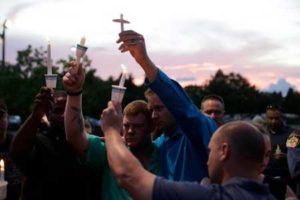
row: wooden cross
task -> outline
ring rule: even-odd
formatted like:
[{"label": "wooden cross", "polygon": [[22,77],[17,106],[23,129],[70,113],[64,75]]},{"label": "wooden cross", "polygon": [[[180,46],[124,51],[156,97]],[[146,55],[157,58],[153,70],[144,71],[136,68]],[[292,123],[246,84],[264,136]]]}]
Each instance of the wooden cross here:
[{"label": "wooden cross", "polygon": [[121,24],[121,32],[125,31],[124,30],[124,25],[125,23],[129,24],[130,22],[126,20],[123,19],[123,14],[121,14],[120,17],[120,19],[113,19],[113,21]]}]

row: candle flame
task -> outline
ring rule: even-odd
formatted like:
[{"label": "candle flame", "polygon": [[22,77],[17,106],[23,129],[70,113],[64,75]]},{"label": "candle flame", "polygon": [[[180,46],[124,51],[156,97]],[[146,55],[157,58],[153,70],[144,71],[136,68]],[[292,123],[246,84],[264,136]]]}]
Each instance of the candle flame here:
[{"label": "candle flame", "polygon": [[4,160],[2,158],[0,161],[0,168],[3,169],[4,169]]},{"label": "candle flame", "polygon": [[74,46],[70,48],[71,53],[72,52],[76,52],[76,47]]},{"label": "candle flame", "polygon": [[121,64],[121,67],[123,72],[127,72],[127,67],[123,64]]},{"label": "candle flame", "polygon": [[121,64],[122,71],[123,75],[124,73],[125,79],[127,79],[127,67],[123,64]]}]

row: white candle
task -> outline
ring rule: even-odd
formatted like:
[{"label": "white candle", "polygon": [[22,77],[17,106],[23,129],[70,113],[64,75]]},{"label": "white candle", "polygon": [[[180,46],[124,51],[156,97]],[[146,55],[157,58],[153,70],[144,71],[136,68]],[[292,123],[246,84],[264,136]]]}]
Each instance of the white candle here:
[{"label": "white candle", "polygon": [[47,74],[52,74],[52,69],[51,54],[51,45],[49,40],[48,39],[47,52]]},{"label": "white candle", "polygon": [[[82,37],[81,37],[79,45],[77,45],[76,52],[76,61],[78,67],[79,63],[80,65],[81,59],[84,55],[87,49],[87,47],[85,47],[86,38],[84,36]],[[77,68],[76,68],[77,70],[79,69]]]},{"label": "white candle", "polygon": [[86,38],[84,37],[82,37],[80,41],[80,45],[83,46],[85,45]]},{"label": "white candle", "polygon": [[127,78],[127,70],[126,65],[125,67],[122,63],[121,66],[123,71],[122,72],[121,78],[119,84],[119,86],[124,87],[126,76]]},{"label": "white candle", "polygon": [[5,168],[4,161],[2,158],[0,161],[0,181],[4,181],[5,177],[4,176]]}]

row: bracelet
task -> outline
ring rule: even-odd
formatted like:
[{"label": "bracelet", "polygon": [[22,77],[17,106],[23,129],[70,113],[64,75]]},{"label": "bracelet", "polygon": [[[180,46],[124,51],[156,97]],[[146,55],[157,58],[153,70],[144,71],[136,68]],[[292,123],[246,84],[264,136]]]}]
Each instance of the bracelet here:
[{"label": "bracelet", "polygon": [[65,92],[68,94],[66,95],[73,96],[78,96],[83,93],[81,92],[83,91],[82,88],[80,91],[76,92],[67,92],[69,91]]}]

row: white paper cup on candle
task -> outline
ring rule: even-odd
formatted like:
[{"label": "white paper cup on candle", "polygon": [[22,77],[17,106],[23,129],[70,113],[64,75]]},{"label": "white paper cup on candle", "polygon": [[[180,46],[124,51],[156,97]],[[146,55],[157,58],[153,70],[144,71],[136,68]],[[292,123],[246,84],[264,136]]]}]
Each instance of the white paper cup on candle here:
[{"label": "white paper cup on candle", "polygon": [[126,87],[124,87],[116,85],[112,85],[112,90],[111,99],[114,103],[115,102],[121,103],[123,99],[126,89]]},{"label": "white paper cup on candle", "polygon": [[56,88],[57,80],[57,74],[45,74],[45,78],[46,86],[49,88]]},{"label": "white paper cup on candle", "polygon": [[7,193],[7,186],[8,182],[6,181],[0,181],[0,200],[2,200],[6,199]]}]

